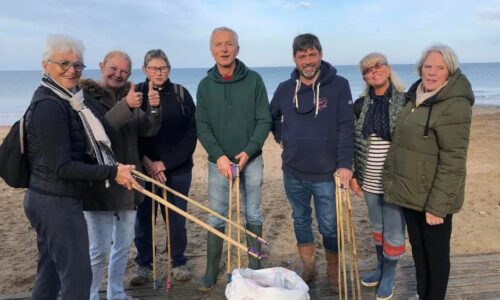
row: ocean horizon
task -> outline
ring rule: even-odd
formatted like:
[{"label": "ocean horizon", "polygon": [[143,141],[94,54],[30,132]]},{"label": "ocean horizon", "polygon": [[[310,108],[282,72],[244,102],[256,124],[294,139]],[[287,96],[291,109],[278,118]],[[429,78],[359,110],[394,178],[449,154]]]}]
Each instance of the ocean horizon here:
[{"label": "ocean horizon", "polygon": [[[20,118],[29,104],[33,93],[40,83],[41,75],[41,69],[31,71],[0,71],[0,126],[6,126],[11,125]],[[461,63],[461,69],[471,83],[476,100],[475,105],[500,105],[500,63]],[[208,67],[204,68],[173,68],[170,75],[171,81],[181,84],[186,87],[196,101],[195,97],[198,83],[206,74]],[[279,83],[288,79],[294,67],[253,67],[249,66],[260,74],[264,80],[270,101],[275,90]],[[349,81],[353,99],[357,99],[364,88],[364,83],[357,65],[333,65],[337,70],[338,75],[346,77]],[[391,67],[407,88],[419,78],[414,64],[395,64]],[[129,80],[135,83],[144,81],[145,77],[141,69],[134,69]],[[100,72],[96,69],[86,69],[81,77],[100,80]]]}]

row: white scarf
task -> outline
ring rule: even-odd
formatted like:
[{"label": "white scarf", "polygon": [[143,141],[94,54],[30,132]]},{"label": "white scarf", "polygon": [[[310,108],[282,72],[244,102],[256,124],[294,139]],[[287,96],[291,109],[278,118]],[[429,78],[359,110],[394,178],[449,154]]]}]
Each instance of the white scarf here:
[{"label": "white scarf", "polygon": [[84,105],[84,99],[83,92],[81,89],[76,93],[74,94],[59,84],[46,74],[43,75],[41,82],[42,85],[48,88],[61,98],[69,102],[71,106],[78,114],[84,127],[84,131],[88,141],[91,146],[92,154],[100,165],[116,165],[117,163],[115,159],[114,154],[111,148],[111,143],[107,135],[101,122],[95,116],[91,110]]}]

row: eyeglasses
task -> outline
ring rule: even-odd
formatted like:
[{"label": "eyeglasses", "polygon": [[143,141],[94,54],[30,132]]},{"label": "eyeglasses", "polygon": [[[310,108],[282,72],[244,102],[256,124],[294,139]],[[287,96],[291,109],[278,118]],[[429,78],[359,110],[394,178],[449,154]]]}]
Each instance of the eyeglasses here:
[{"label": "eyeglasses", "polygon": [[148,71],[155,73],[159,72],[162,73],[167,73],[167,72],[170,68],[170,66],[165,66],[157,67],[150,66],[146,67]]},{"label": "eyeglasses", "polygon": [[371,73],[376,70],[379,70],[381,67],[386,65],[387,64],[382,62],[378,62],[373,65],[373,66],[363,69],[362,74],[364,76]]},{"label": "eyeglasses", "polygon": [[63,60],[65,61],[58,62],[50,60],[47,61],[53,63],[54,63],[60,66],[60,67],[63,71],[67,71],[71,66],[77,72],[82,72],[85,67],[86,69],[86,66],[81,62],[75,62],[73,63],[69,61]]}]

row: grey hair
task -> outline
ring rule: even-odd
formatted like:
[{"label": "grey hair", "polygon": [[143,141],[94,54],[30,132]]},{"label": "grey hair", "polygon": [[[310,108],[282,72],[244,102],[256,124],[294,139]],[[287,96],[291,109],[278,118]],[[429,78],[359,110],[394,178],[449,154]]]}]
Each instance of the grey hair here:
[{"label": "grey hair", "polygon": [[106,54],[104,58],[102,63],[105,65],[111,58],[115,56],[119,56],[126,60],[127,61],[129,66],[128,70],[130,73],[132,66],[132,62],[130,56],[126,53],[122,51],[118,50],[113,50]]},{"label": "grey hair", "polygon": [[295,37],[294,39],[292,49],[293,47],[293,53],[294,57],[295,55],[298,51],[305,51],[309,49],[315,49],[322,53],[322,47],[320,42],[317,36],[314,35],[309,33],[305,33],[307,34],[302,34]]},{"label": "grey hair", "polygon": [[[397,92],[404,92],[405,88],[403,84],[397,75],[392,68],[384,54],[376,52],[372,52],[363,57],[360,61],[359,65],[361,72],[365,69],[374,64],[378,62],[382,63],[390,67],[391,67],[391,72],[389,77],[389,81]],[[365,87],[361,95],[362,96],[367,96],[370,86],[365,80]]]},{"label": "grey hair", "polygon": [[224,32],[230,32],[232,35],[236,45],[237,46],[239,45],[238,36],[236,32],[232,29],[228,27],[224,26],[220,27],[218,27],[213,30],[211,34],[210,41],[210,47],[212,47],[212,40],[215,33],[226,31]]},{"label": "grey hair", "polygon": [[50,35],[47,39],[46,45],[43,52],[42,61],[44,62],[48,60],[57,53],[63,53],[65,54],[72,53],[76,54],[83,62],[83,53],[85,48],[81,40],[79,40],[67,35],[61,35]]},{"label": "grey hair", "polygon": [[164,60],[166,63],[168,68],[170,69],[171,66],[168,58],[164,51],[160,49],[152,49],[154,50],[150,50],[145,54],[144,61],[144,67],[147,67],[147,65],[151,60],[156,58]]},{"label": "grey hair", "polygon": [[417,71],[419,76],[422,77],[422,68],[425,61],[429,54],[433,52],[436,52],[441,54],[443,58],[444,62],[447,67],[450,76],[454,75],[457,70],[458,70],[459,66],[459,61],[458,57],[454,51],[449,46],[442,44],[437,44],[429,47],[423,50],[421,58],[417,61]]}]

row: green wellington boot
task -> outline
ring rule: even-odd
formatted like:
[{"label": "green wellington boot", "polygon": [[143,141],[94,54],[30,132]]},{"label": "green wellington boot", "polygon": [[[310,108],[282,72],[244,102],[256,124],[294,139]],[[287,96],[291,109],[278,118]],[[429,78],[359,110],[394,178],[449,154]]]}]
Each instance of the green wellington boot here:
[{"label": "green wellington boot", "polygon": [[[247,236],[247,244],[249,248],[253,248],[256,252],[260,253],[262,248],[262,247],[261,243],[254,238],[250,237]],[[250,255],[248,255],[248,268],[255,270],[261,269],[261,263],[260,259],[258,259]],[[252,232],[261,238],[262,234],[262,225],[257,225],[247,224],[246,226],[247,230]]]},{"label": "green wellington boot", "polygon": [[[198,290],[202,292],[206,292],[210,291],[215,284],[219,273],[219,265],[222,253],[223,241],[220,237],[210,232],[207,235],[207,261],[205,275],[199,280],[198,285]],[[226,227],[215,228],[220,232],[224,233]]]}]

